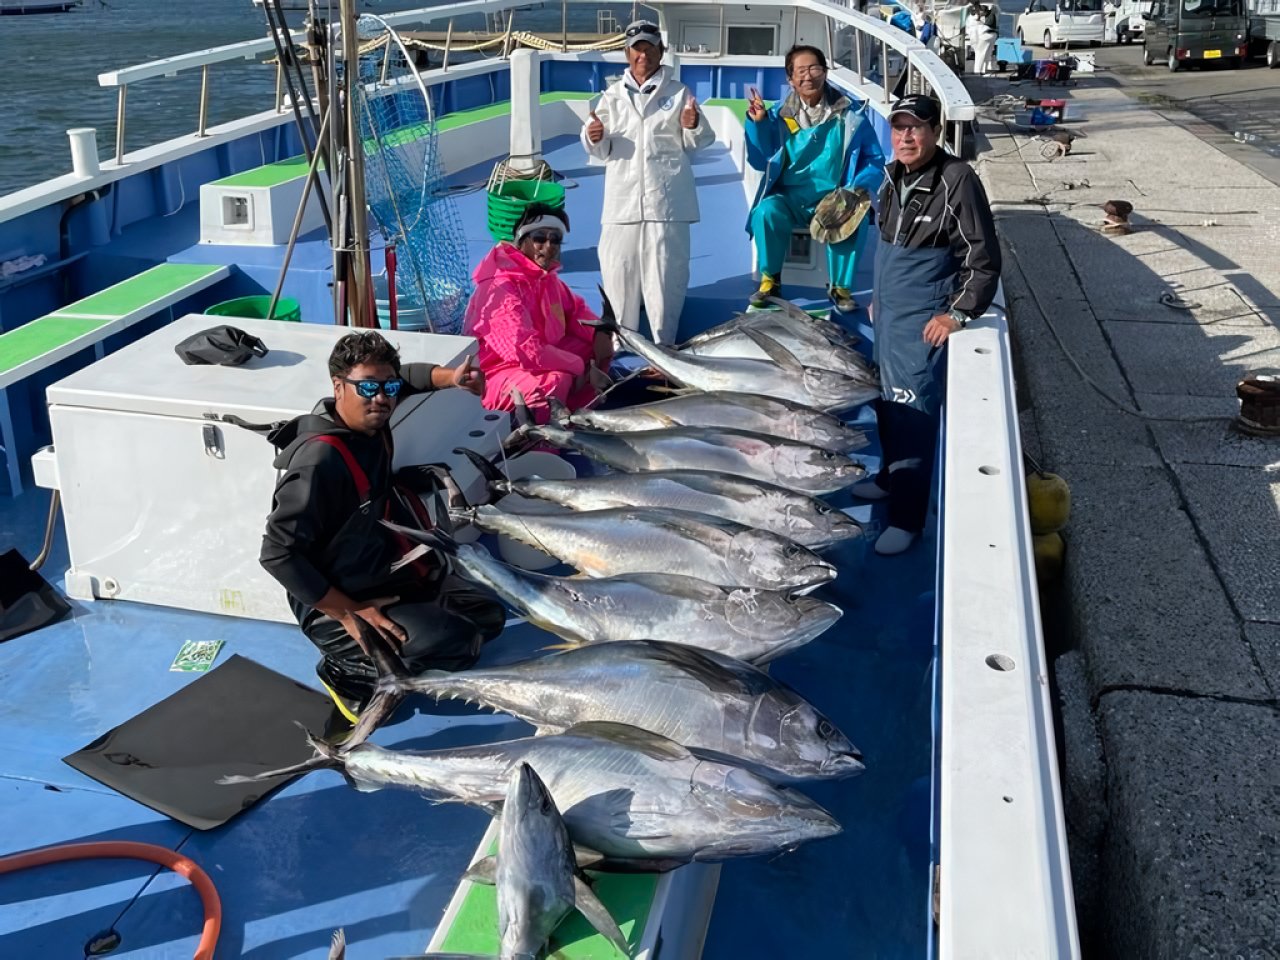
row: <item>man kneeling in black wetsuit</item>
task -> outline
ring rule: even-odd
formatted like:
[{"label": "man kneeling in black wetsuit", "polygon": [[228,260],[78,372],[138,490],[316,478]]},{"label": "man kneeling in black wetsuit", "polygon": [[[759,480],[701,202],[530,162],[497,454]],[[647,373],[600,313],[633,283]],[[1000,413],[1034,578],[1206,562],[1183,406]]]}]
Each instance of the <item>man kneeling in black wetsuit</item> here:
[{"label": "man kneeling in black wetsuit", "polygon": [[392,476],[393,441],[389,423],[398,400],[417,393],[455,386],[482,395],[484,377],[467,362],[454,368],[423,364],[401,365],[397,350],[379,333],[368,331],[347,334],[335,346],[328,362],[334,397],[321,400],[313,411],[278,428],[269,438],[281,451],[275,463],[280,473],[260,555],[262,566],[283,585],[302,630],[323,654],[316,673],[350,720],[371,697],[376,676],[363,631],[375,631],[396,648],[410,673],[429,669],[463,670],[475,662],[484,643],[499,635],[505,619],[504,610],[495,599],[447,573],[445,562],[432,552],[392,570],[414,546],[382,525],[383,518],[418,528],[431,522],[411,485]]}]

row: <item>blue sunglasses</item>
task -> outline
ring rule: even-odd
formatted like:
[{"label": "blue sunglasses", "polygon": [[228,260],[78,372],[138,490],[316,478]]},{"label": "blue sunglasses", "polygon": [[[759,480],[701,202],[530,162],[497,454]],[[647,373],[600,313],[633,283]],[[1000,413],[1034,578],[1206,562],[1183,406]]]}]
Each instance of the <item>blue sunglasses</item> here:
[{"label": "blue sunglasses", "polygon": [[404,385],[404,380],[400,378],[394,378],[383,381],[370,379],[364,380],[358,380],[342,377],[341,381],[354,385],[359,396],[365,399],[370,400],[377,396],[380,391],[390,399],[396,398]]}]

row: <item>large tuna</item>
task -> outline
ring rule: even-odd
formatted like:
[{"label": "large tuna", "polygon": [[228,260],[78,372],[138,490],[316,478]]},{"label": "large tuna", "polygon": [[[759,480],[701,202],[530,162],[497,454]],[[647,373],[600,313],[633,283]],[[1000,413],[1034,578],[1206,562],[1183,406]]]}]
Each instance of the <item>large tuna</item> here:
[{"label": "large tuna", "polygon": [[496,465],[472,451],[464,451],[486,478],[492,491],[553,502],[577,511],[586,511],[623,507],[663,507],[708,515],[775,533],[815,550],[862,535],[862,528],[855,520],[819,499],[766,482],[707,471],[675,470],[640,473],[611,473],[561,480],[532,477],[507,481]]},{"label": "large tuna", "polygon": [[557,403],[552,405],[554,421],[611,433],[625,433],[684,426],[738,430],[794,440],[835,453],[848,453],[866,447],[868,439],[862,430],[849,426],[836,417],[791,401],[751,394],[720,392],[703,393],[695,392],[649,403],[611,409],[588,409],[570,413]]},{"label": "large tuna", "polygon": [[[507,513],[487,504],[474,508],[449,507],[451,517],[535,548],[594,578],[641,573],[671,573],[730,587],[755,587],[768,590],[807,590],[834,579],[837,569],[810,550],[776,534],[704,515],[665,509],[616,509],[549,515]],[[434,544],[433,535],[398,527],[421,542]]]},{"label": "large tuna", "polygon": [[251,782],[322,768],[337,768],[360,790],[403,787],[496,810],[504,798],[511,771],[522,761],[537,770],[562,814],[573,841],[602,854],[601,868],[663,870],[694,861],[715,861],[744,856],[772,855],[841,831],[839,825],[827,811],[794,789],[778,786],[739,766],[697,756],[687,748],[655,734],[615,723],[588,723],[561,734],[425,752],[392,751],[366,742],[344,753],[321,741],[311,740],[318,756],[299,765],[246,777],[227,777],[225,783]]},{"label": "large tuna", "polygon": [[767,776],[797,780],[851,776],[862,771],[861,754],[837,727],[796,692],[752,665],[723,655],[676,644],[650,640],[598,644],[495,667],[456,672],[430,671],[413,678],[383,677],[378,689],[465,700],[521,718],[544,732],[561,732],[585,721],[614,721],[658,733],[699,753],[751,767]]},{"label": "large tuna", "polygon": [[667,574],[640,574],[596,579],[556,577],[520,570],[494,558],[482,546],[445,544],[460,574],[489,588],[533,624],[573,643],[595,643],[660,638],[762,664],[797,648],[826,631],[843,614],[838,606],[806,596],[747,588],[722,587],[689,577]]},{"label": "large tuna", "polygon": [[600,433],[588,430],[568,430],[548,424],[540,426],[523,425],[515,435],[540,439],[563,449],[572,449],[596,461],[626,472],[650,472],[660,470],[697,470],[723,473],[753,479],[814,495],[830,494],[852,485],[867,475],[864,466],[846,456],[780,437],[735,430],[681,427],[616,434]]}]

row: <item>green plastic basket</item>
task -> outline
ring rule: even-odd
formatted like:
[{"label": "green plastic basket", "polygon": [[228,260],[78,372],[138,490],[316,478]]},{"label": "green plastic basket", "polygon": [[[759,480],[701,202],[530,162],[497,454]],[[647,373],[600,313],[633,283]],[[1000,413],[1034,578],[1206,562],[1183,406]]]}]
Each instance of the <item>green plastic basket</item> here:
[{"label": "green plastic basket", "polygon": [[507,179],[487,194],[488,204],[488,222],[489,232],[495,241],[511,240],[515,226],[529,205],[536,202],[544,203],[563,211],[565,199],[565,188],[560,184],[544,180],[519,180]]},{"label": "green plastic basket", "polygon": [[[267,319],[272,297],[265,295],[254,295],[235,299],[216,304],[205,310],[206,315],[255,319]],[[300,304],[294,299],[281,297],[276,304],[274,320],[288,322],[301,322]]]}]

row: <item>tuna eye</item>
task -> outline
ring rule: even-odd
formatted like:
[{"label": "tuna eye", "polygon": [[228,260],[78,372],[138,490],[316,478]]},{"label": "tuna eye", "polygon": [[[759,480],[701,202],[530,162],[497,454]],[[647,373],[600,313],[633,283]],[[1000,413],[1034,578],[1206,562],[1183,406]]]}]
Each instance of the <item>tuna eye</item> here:
[{"label": "tuna eye", "polygon": [[834,732],[834,726],[828,721],[824,719],[819,722],[817,728],[817,732],[820,737],[825,740],[830,738]]}]

